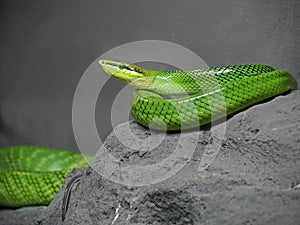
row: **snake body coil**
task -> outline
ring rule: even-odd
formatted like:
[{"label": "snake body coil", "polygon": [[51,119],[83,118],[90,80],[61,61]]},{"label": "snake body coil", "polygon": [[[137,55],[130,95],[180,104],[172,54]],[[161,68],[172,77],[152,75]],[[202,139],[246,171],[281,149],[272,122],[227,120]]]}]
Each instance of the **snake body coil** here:
[{"label": "snake body coil", "polygon": [[117,62],[106,60],[100,60],[99,63],[105,72],[122,81],[142,90],[138,90],[133,93],[132,100],[131,114],[137,122],[145,126],[160,130],[166,129],[172,131],[193,128],[206,124],[231,114],[270,97],[280,94],[297,87],[296,81],[287,71],[281,70],[274,70],[271,66],[257,64],[243,65],[220,66],[203,69],[187,71],[179,70],[149,70],[141,68],[136,65]]},{"label": "snake body coil", "polygon": [[17,207],[29,205],[48,205],[57,193],[68,173],[74,168],[87,167],[88,163],[83,157],[81,153],[76,152],[45,147],[31,146],[9,146],[7,147],[0,147],[0,205],[3,206]]}]

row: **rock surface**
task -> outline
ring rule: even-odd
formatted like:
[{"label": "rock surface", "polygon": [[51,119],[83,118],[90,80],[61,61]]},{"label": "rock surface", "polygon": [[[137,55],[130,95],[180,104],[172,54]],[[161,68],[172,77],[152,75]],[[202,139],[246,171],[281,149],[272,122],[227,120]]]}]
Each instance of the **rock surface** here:
[{"label": "rock surface", "polygon": [[11,209],[4,209],[4,208],[0,210],[0,224],[3,225],[27,225],[34,224],[37,218],[42,214],[43,208],[37,207],[31,207],[29,208],[25,207],[27,208],[15,210]]},{"label": "rock surface", "polygon": [[[191,131],[188,135],[184,134],[172,133],[165,135],[149,131],[132,122],[126,123],[119,126],[111,134],[104,143],[107,151],[98,151],[91,165],[92,166],[73,187],[71,192],[68,210],[64,222],[61,221],[63,187],[49,206],[38,219],[38,224],[66,224],[70,225],[83,224],[140,224],[250,224],[300,224],[300,111],[300,91],[294,91],[285,96],[281,96],[269,101],[250,108],[232,117],[225,123],[220,123],[212,128],[199,131]],[[139,139],[129,139],[128,124],[133,134]],[[143,186],[134,186],[140,182],[146,183],[150,181],[154,184]],[[143,169],[153,165],[153,169],[144,174]],[[116,159],[108,165],[110,155]],[[184,148],[196,148],[191,153]],[[226,125],[226,134],[221,133]],[[181,151],[186,151],[186,155],[180,155]],[[137,165],[141,167],[133,167],[129,165]],[[142,149],[135,148],[142,145]],[[76,170],[75,173],[83,173]],[[220,148],[214,150],[216,146]]]}]

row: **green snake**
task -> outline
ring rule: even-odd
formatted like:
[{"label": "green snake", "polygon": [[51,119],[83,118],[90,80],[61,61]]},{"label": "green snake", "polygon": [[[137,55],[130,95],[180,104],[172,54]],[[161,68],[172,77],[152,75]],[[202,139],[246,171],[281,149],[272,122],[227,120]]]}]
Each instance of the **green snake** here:
[{"label": "green snake", "polygon": [[104,71],[115,78],[133,86],[139,90],[133,92],[131,103],[131,113],[136,122],[144,126],[159,130],[175,131],[193,128],[207,124],[213,121],[234,113],[247,107],[263,100],[297,88],[297,83],[290,73],[284,70],[277,70],[267,65],[256,64],[220,66],[196,70],[184,71],[186,70],[151,70],[142,68],[136,65],[108,60],[99,60],[99,63]]},{"label": "green snake", "polygon": [[83,156],[81,153],[65,150],[46,147],[18,145],[20,146],[12,146],[0,147],[0,206],[17,207],[32,205],[48,205],[57,193],[68,173],[74,168],[88,167],[87,166],[92,157],[87,155]]},{"label": "green snake", "polygon": [[[131,101],[131,114],[138,123],[144,126],[160,130],[176,131],[193,128],[207,124],[215,120],[231,114],[263,100],[297,88],[297,83],[287,71],[281,70],[274,70],[271,66],[257,64],[220,66],[203,69],[186,71],[182,70],[155,70],[145,69],[133,64],[104,60],[99,60],[99,64],[105,72],[120,80],[137,88],[133,93]],[[63,181],[73,167],[84,167],[88,164],[79,153],[63,150],[58,150],[44,147],[28,146],[11,146],[9,147],[0,147],[0,205],[5,206],[17,207],[27,205],[47,205],[53,198],[61,186]]]}]

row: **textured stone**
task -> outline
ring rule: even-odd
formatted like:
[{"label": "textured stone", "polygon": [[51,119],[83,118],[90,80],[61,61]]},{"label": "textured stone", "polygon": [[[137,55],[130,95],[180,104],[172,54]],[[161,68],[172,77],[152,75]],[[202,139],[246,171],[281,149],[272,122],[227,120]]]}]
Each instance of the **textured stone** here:
[{"label": "textured stone", "polygon": [[[209,167],[199,170],[199,162],[214,140],[210,129],[198,131],[199,138],[194,154],[184,168],[170,178],[158,183],[141,187],[128,186],[116,183],[102,177],[96,172],[99,168],[95,167],[82,177],[80,181],[72,190],[69,207],[64,224],[213,224],[299,224],[300,220],[300,176],[299,172],[300,164],[300,101],[300,91],[293,91],[292,93],[252,107],[230,118],[226,123],[226,132],[220,150]],[[113,131],[104,143],[108,152],[118,158],[120,165],[129,164],[149,165],[161,160],[174,153],[174,145],[177,145],[180,134],[172,133],[154,150],[146,151],[142,155],[126,146],[133,146],[137,143],[132,143],[127,139],[128,133],[124,132],[118,139]],[[61,196],[58,196],[40,218],[40,224],[62,224],[61,217]],[[152,133],[133,122],[129,122],[132,132],[140,138],[144,139],[157,133]],[[97,154],[92,165],[101,164],[101,155]],[[220,123],[213,128],[217,129],[225,124]],[[126,138],[126,145],[118,142]],[[115,129],[122,129],[124,124]],[[156,143],[154,138],[151,143]]]}]

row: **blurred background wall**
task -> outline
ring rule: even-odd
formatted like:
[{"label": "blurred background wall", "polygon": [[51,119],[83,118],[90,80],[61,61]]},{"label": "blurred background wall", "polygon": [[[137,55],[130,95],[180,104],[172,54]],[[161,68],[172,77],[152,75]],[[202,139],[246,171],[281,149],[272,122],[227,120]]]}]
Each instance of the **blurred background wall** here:
[{"label": "blurred background wall", "polygon": [[[150,1],[138,0],[123,1],[99,0],[25,0],[1,0],[0,5],[0,43],[1,47],[0,70],[0,145],[32,144],[71,149],[77,149],[72,128],[72,101],[77,84],[87,67],[99,56],[114,47],[131,41],[154,39],[174,42],[190,49],[199,55],[210,66],[232,64],[255,63],[269,64],[278,69],[287,69],[298,79],[300,71],[299,61],[300,57],[299,47],[300,33],[300,1],[292,0],[275,1],[267,0],[232,1],[200,0],[154,0]],[[107,90],[98,102],[96,119],[99,133],[103,140],[111,130],[110,117],[110,109],[113,93],[118,91],[123,85],[112,79]]]}]

